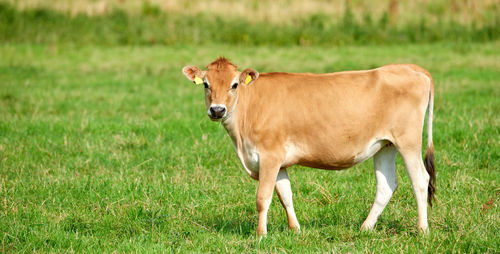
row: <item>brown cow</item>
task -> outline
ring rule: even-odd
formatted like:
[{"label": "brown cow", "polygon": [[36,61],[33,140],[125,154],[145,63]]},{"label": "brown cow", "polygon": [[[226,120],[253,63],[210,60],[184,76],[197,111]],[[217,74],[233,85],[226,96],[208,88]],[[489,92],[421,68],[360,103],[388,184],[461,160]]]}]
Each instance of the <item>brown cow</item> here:
[{"label": "brown cow", "polygon": [[[257,199],[258,220],[257,235],[267,234],[267,215],[274,187],[286,212],[290,229],[301,230],[293,208],[291,187],[286,168],[296,164],[321,169],[345,169],[360,163],[373,156],[377,183],[375,201],[367,218],[362,225],[361,229],[372,229],[396,188],[395,158],[398,151],[402,157],[416,197],[418,210],[418,228],[424,232],[428,231],[426,198],[431,203],[435,190],[435,180],[432,135],[433,104],[434,90],[432,78],[426,70],[416,65],[388,65],[373,70],[349,71],[325,74],[295,73],[259,73],[252,69],[246,69],[242,72],[225,58],[218,58],[207,66],[205,72],[194,66],[183,67],[184,76],[198,84],[204,84],[207,113],[211,120],[220,121],[230,136],[237,154],[247,173],[254,179],[258,180]],[[422,133],[425,115],[428,108],[428,147],[424,166],[421,155]]]}]

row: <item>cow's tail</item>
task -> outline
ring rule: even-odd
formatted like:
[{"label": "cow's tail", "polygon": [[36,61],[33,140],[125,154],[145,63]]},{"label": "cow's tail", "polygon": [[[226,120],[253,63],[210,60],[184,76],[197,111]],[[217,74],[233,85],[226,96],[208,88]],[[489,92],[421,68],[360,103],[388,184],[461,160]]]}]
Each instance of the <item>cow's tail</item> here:
[{"label": "cow's tail", "polygon": [[433,145],[432,134],[433,112],[434,104],[434,83],[429,73],[425,70],[425,74],[429,77],[430,81],[430,86],[428,107],[427,122],[427,149],[424,161],[425,167],[430,177],[428,185],[428,203],[432,208],[432,202],[434,199],[434,195],[436,190],[435,181],[436,183],[435,166],[434,149]]}]

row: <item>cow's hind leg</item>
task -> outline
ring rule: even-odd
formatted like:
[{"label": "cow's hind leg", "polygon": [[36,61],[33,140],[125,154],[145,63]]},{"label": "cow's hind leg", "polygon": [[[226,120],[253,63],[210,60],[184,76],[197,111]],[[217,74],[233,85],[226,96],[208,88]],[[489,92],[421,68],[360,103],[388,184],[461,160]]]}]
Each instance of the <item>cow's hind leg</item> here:
[{"label": "cow's hind leg", "polygon": [[286,212],[288,220],[288,225],[290,229],[300,231],[300,226],[296,217],[293,205],[291,185],[286,169],[281,169],[278,174],[275,188],[278,196]]},{"label": "cow's hind leg", "polygon": [[427,213],[427,206],[428,186],[430,177],[426,170],[420,153],[421,153],[420,149],[414,149],[410,150],[398,149],[404,161],[407,172],[413,187],[414,193],[416,199],[418,212],[418,228],[425,233],[428,232]]},{"label": "cow's hind leg", "polygon": [[398,150],[391,144],[384,147],[374,156],[374,164],[376,180],[377,182],[375,200],[368,216],[360,228],[363,230],[372,230],[378,218],[391,198],[397,187],[397,180],[395,170],[395,158]]}]

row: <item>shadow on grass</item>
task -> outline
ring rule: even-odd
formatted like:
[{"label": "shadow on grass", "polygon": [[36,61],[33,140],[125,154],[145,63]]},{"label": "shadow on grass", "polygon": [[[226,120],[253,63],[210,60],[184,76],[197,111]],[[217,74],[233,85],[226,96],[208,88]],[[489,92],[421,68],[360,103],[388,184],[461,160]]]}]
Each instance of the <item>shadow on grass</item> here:
[{"label": "shadow on grass", "polygon": [[[325,239],[332,238],[329,240],[351,240],[365,234],[361,230],[361,225],[364,221],[368,211],[355,214],[352,214],[353,207],[343,206],[335,206],[333,207],[324,207],[318,210],[312,211],[306,216],[301,216],[301,213],[308,213],[306,212],[297,211],[299,222],[303,231],[317,230],[324,233]],[[257,216],[255,216],[256,211],[235,209],[236,210],[227,210],[224,215],[211,214],[204,217],[197,222],[210,231],[225,234],[233,234],[247,237],[254,236],[257,226]],[[372,234],[399,235],[403,234],[418,235],[416,228],[405,224],[402,219],[386,219],[380,217],[373,231],[367,233]],[[283,212],[277,216],[268,215],[268,232],[281,233],[290,231],[286,221],[286,216]]]},{"label": "shadow on grass", "polygon": [[416,224],[408,225],[405,223],[403,218],[385,218],[381,216],[372,231],[362,231],[361,226],[369,211],[353,214],[352,210],[360,210],[360,208],[336,206],[332,209],[324,208],[321,212],[313,214],[308,221],[302,221],[301,226],[305,229],[314,229],[323,232],[326,238],[330,240],[345,240],[349,241],[353,238],[359,237],[367,234],[370,235],[376,234],[377,235],[404,235],[418,236],[418,231],[416,228]]},{"label": "shadow on grass", "polygon": [[[224,234],[233,234],[245,237],[255,236],[256,232],[258,219],[255,215],[256,211],[249,211],[242,215],[224,216],[209,215],[211,216],[205,218],[201,221],[198,222],[213,231]],[[271,217],[268,217],[268,223],[267,228],[269,233],[273,232],[274,233],[293,232],[288,227],[286,220],[286,215],[283,215]]]},{"label": "shadow on grass", "polygon": [[404,232],[404,233],[409,234],[413,234],[417,235],[417,231],[414,231],[416,226],[408,228],[407,226],[402,224],[401,220],[388,220],[381,218],[377,223],[374,230],[376,232],[384,232],[389,235],[398,235]]},{"label": "shadow on grass", "polygon": [[212,215],[199,222],[204,225],[211,230],[219,233],[228,234],[237,234],[243,236],[248,236],[255,235],[256,222],[246,216],[243,218],[235,216],[236,217],[230,217],[216,216]]}]

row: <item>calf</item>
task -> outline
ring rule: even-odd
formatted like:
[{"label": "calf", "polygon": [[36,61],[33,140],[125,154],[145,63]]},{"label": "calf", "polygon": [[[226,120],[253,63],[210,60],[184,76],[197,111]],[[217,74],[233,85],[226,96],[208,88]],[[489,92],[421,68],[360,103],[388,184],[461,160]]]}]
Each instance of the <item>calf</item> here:
[{"label": "calf", "polygon": [[[207,66],[205,72],[194,66],[183,67],[183,74],[190,80],[205,87],[205,101],[208,115],[211,120],[220,121],[227,131],[245,170],[253,179],[258,180],[257,199],[258,222],[257,235],[267,234],[267,215],[274,187],[287,214],[289,228],[300,230],[293,206],[291,186],[286,169],[293,165],[301,165],[314,168],[339,170],[351,167],[373,157],[377,183],[375,201],[367,218],[360,228],[366,230],[372,229],[396,188],[395,159],[397,152],[401,154],[413,188],[418,210],[418,228],[422,231],[428,231],[426,199],[432,205],[435,181],[432,130],[434,88],[431,76],[425,69],[415,65],[389,65],[371,70],[338,72],[325,74],[295,73],[259,73],[251,68],[239,72],[237,67],[225,58],[218,58]],[[425,114],[427,109],[428,146],[424,164],[421,154],[422,134]]]}]

